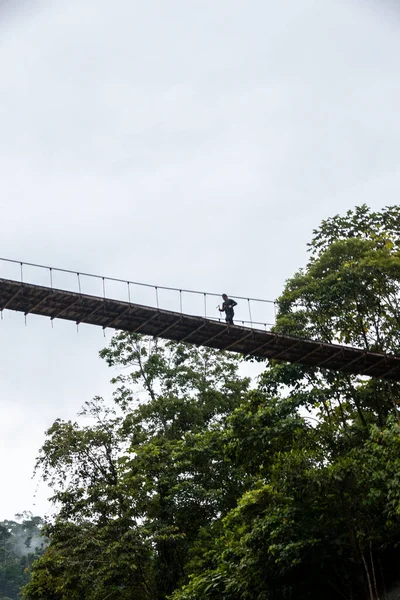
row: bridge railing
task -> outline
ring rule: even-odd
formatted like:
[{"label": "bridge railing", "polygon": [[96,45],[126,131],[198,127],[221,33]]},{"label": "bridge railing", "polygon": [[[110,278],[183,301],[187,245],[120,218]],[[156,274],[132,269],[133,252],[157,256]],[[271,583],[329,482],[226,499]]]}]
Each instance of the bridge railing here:
[{"label": "bridge railing", "polygon": [[[4,258],[0,258],[0,279],[8,279],[41,286],[116,300],[197,316],[202,316],[208,319],[224,322],[224,314],[219,312],[218,308],[222,303],[221,294],[187,289],[182,289],[114,278],[26,262],[22,262]],[[242,296],[229,293],[229,297],[233,298],[237,303],[234,320],[235,324],[257,329],[268,330],[274,325],[276,313],[276,302],[272,300],[267,300]]]}]

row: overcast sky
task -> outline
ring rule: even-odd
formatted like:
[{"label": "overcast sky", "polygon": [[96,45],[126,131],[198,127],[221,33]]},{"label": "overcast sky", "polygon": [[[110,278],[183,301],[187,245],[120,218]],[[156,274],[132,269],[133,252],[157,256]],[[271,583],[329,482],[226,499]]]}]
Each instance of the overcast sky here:
[{"label": "overcast sky", "polygon": [[[400,52],[400,18],[395,3],[352,0],[37,0],[0,0],[0,256],[164,285],[273,298],[278,296],[285,282],[306,260],[306,243],[322,219],[365,202],[375,209],[398,202],[400,187],[400,85],[398,67]],[[52,329],[48,320],[32,317],[6,312],[0,324],[0,471],[1,475],[0,520],[25,509],[44,514],[47,489],[31,480],[35,456],[44,439],[44,431],[56,418],[73,419],[83,402],[100,393],[108,397],[111,373],[98,357],[98,352],[107,342],[100,329],[58,321]]]}]

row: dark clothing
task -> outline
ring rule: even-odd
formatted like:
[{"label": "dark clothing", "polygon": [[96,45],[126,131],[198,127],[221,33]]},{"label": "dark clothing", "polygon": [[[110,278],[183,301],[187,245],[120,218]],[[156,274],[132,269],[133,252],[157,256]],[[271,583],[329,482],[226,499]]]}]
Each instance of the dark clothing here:
[{"label": "dark clothing", "polygon": [[234,309],[233,311],[234,308],[237,304],[237,302],[232,299],[229,298],[223,302],[222,307],[219,312],[225,312],[226,317],[225,319],[227,323],[233,325]]}]

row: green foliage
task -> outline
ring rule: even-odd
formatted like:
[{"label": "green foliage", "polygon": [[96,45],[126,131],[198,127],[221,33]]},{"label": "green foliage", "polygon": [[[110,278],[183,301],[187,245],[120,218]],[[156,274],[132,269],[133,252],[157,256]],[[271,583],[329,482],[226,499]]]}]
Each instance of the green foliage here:
[{"label": "green foliage", "polygon": [[114,337],[109,348],[101,352],[102,358],[121,372],[113,379],[115,408],[111,410],[99,397],[86,405],[83,414],[91,419],[90,425],[81,426],[76,423],[57,421],[49,430],[38,460],[38,467],[55,490],[53,500],[61,506],[56,520],[45,527],[51,542],[48,552],[36,566],[32,580],[24,592],[26,599],[46,598],[52,593],[61,600],[82,597],[95,600],[105,598],[164,598],[186,579],[185,566],[189,551],[200,530],[233,507],[248,476],[224,458],[222,433],[227,416],[244,400],[250,380],[238,376],[238,358],[205,349],[199,350],[179,344],[161,344],[133,335],[121,333]]},{"label": "green foliage", "polygon": [[[398,457],[399,430],[397,406],[399,385],[273,361],[263,374],[257,391],[250,394],[248,401],[234,411],[227,424],[228,455],[254,477],[254,482],[222,520],[219,536],[207,551],[208,560],[192,571],[188,584],[173,594],[173,600],[236,599],[366,598],[377,599],[382,589],[398,577],[400,531]],[[400,210],[397,206],[375,214],[364,205],[342,217],[335,217],[323,223],[310,244],[311,257],[307,268],[289,280],[280,300],[276,331],[330,341],[340,341],[378,350],[397,351],[399,314],[399,234]]]},{"label": "green foliage", "polygon": [[[163,344],[133,335],[119,333],[101,355],[116,372],[113,409],[98,398],[84,407],[88,425],[58,421],[48,430],[37,464],[53,487],[59,510],[55,520],[44,527],[51,545],[34,565],[31,582],[24,589],[24,600],[144,600],[297,600],[376,599],[399,576],[400,544],[400,451],[399,384],[271,361],[253,390],[248,379],[239,376],[236,356],[179,344]],[[310,258],[307,267],[288,281],[280,300],[276,331],[392,352],[399,351],[400,207],[391,207],[375,213],[364,206],[324,221],[309,244]]]},{"label": "green foliage", "polygon": [[[399,498],[398,475],[399,471],[398,448],[400,433],[398,423],[389,421],[384,431],[373,426],[365,443],[331,462],[325,461],[322,443],[316,446],[317,432],[310,436],[310,447],[305,446],[303,433],[299,435],[299,448],[295,440],[291,449],[276,453],[268,468],[260,468],[261,476],[241,498],[236,507],[223,520],[223,531],[215,546],[215,561],[212,567],[193,574],[189,584],[173,595],[173,599],[196,600],[221,597],[229,599],[272,598],[336,598],[340,597],[367,598],[370,586],[375,598],[375,589],[382,588],[383,566],[388,567],[388,560],[398,560],[397,546],[400,539]],[[399,575],[396,568],[391,571],[391,577]]]},{"label": "green foliage", "polygon": [[330,342],[336,341],[372,350],[396,352],[400,346],[398,321],[400,282],[400,240],[398,224],[400,220],[400,207],[388,208],[379,213],[372,213],[365,205],[347,213],[346,217],[335,217],[323,222],[320,228],[314,232],[314,237],[310,245],[311,257],[306,269],[299,272],[289,281],[279,301],[279,313],[276,330]]},{"label": "green foliage", "polygon": [[29,580],[32,563],[41,555],[45,541],[41,536],[42,522],[41,517],[33,516],[29,513],[16,515],[16,521],[8,520],[0,522],[0,599],[18,600],[20,590]]}]

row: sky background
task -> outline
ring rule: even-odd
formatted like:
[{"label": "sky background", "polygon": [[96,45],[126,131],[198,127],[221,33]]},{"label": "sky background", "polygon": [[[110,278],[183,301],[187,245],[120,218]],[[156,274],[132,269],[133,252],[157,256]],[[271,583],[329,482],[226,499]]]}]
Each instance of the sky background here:
[{"label": "sky background", "polygon": [[[350,0],[115,0],[0,0],[0,253],[3,257],[163,285],[276,299],[288,278],[306,262],[306,244],[321,220],[365,202],[375,209],[397,203],[400,189],[400,82],[398,73],[400,13],[394,1]],[[110,396],[109,380],[113,375],[97,354],[108,342],[101,329],[59,321],[52,328],[48,320],[14,313],[6,312],[0,324],[0,472],[1,476],[0,521],[26,509],[44,515],[48,490],[30,476],[46,430],[56,418],[73,419],[83,403],[96,395]],[[0,263],[0,277],[6,274]]]}]

